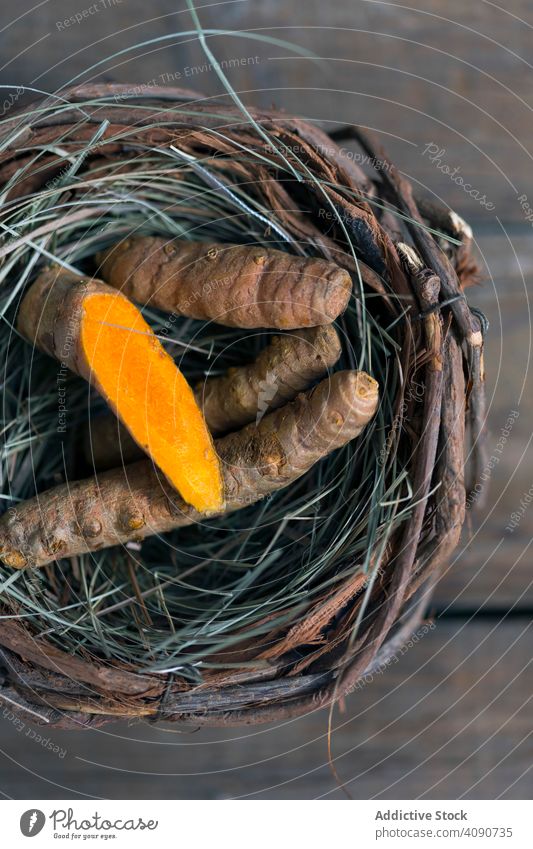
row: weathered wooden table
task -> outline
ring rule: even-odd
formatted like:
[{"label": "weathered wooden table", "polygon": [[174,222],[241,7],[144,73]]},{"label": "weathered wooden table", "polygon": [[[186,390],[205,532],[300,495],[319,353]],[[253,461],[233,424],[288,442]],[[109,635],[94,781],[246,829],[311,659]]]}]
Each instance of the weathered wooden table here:
[{"label": "weathered wooden table", "polygon": [[[489,454],[497,456],[487,508],[473,522],[434,598],[435,627],[426,629],[399,659],[347,700],[343,713],[335,712],[333,747],[337,770],[356,798],[527,798],[533,793],[531,631],[533,504],[531,349],[529,297],[533,264],[533,231],[527,204],[533,205],[531,142],[533,132],[532,9],[527,0],[511,0],[504,8],[484,1],[465,5],[461,0],[414,0],[409,4],[363,0],[297,4],[254,0],[217,4],[200,12],[205,28],[250,29],[297,42],[330,59],[329,72],[285,48],[233,37],[213,38],[210,43],[234,85],[249,102],[280,105],[330,126],[352,121],[377,129],[402,171],[446,201],[473,224],[487,279],[471,298],[491,319],[487,350],[490,419]],[[0,708],[0,789],[5,797],[270,798],[336,797],[341,795],[327,763],[327,715],[322,711],[277,727],[203,732],[118,723],[101,731],[50,734],[17,724]],[[185,7],[170,0],[97,2],[97,11],[84,13],[91,3],[62,0],[36,5],[26,0],[3,0],[0,82],[53,90],[109,54],[135,43],[192,27]],[[189,86],[214,95],[221,87],[192,36],[156,43],[98,66],[83,78]],[[460,174],[470,187],[457,183]]]}]

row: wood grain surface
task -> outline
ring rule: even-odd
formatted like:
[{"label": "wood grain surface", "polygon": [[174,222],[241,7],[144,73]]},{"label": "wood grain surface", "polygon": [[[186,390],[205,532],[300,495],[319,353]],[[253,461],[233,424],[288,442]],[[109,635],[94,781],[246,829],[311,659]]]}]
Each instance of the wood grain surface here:
[{"label": "wood grain surface", "polygon": [[[523,222],[523,213],[517,198],[526,192],[532,198],[530,139],[533,133],[533,100],[531,80],[533,10],[528,0],[498,4],[481,0],[413,0],[409,3],[381,0],[307,0],[303,5],[280,0],[227,0],[197,4],[204,28],[249,31],[292,42],[328,60],[325,65],[295,54],[293,49],[234,36],[212,35],[208,42],[235,87],[250,102],[267,106],[273,103],[331,126],[353,121],[381,132],[392,155],[406,173],[444,198],[461,213],[485,225],[495,219]],[[54,90],[72,80],[102,79],[140,84],[183,85],[211,95],[224,90],[193,35],[170,38],[132,50],[133,45],[193,28],[184,0],[50,0],[35,7],[31,0],[3,0],[0,83]],[[430,142],[445,150],[441,161],[459,173],[495,207],[489,212],[453,182],[423,152]],[[112,60],[106,57],[125,50]]]},{"label": "wood grain surface", "polygon": [[[397,164],[418,186],[442,198],[473,224],[485,280],[469,297],[490,319],[486,356],[489,411],[489,456],[495,457],[487,506],[480,515],[472,515],[461,546],[438,587],[433,601],[438,620],[405,654],[347,700],[344,714],[336,713],[333,746],[337,769],[356,798],[527,798],[533,792],[531,732],[531,647],[533,503],[520,507],[533,484],[530,291],[533,265],[533,231],[526,204],[533,206],[531,139],[533,135],[533,9],[529,0],[513,0],[505,5],[479,0],[412,0],[410,4],[377,0],[289,3],[278,0],[231,1],[197,7],[205,28],[247,30],[292,41],[328,59],[325,67],[285,47],[234,36],[213,35],[208,41],[235,88],[248,103],[284,106],[330,129],[351,121],[376,129]],[[0,707],[0,788],[5,796],[19,798],[92,797],[131,798],[342,798],[326,762],[327,715],[322,711],[278,727],[183,733],[172,727],[116,724],[101,731],[45,734],[40,742],[29,725],[19,729]],[[53,90],[76,78],[193,87],[208,96],[222,92],[221,82],[204,57],[194,35],[165,40],[130,51],[130,45],[192,28],[184,3],[171,0],[111,0],[85,16],[90,0],[52,0],[36,7],[30,0],[2,0],[0,84]],[[450,172],[470,183],[467,193]],[[127,51],[109,61],[104,57],[121,50]]]},{"label": "wood grain surface", "polygon": [[[439,621],[434,629],[420,629],[418,642],[347,699],[344,713],[335,712],[333,747],[336,768],[355,798],[530,798],[533,787],[531,768],[531,626],[527,618],[506,622]],[[17,798],[226,798],[281,799],[343,798],[327,762],[327,711],[322,710],[279,726],[201,731],[118,723],[93,732],[40,731],[45,742],[34,739],[28,725],[20,729],[6,716],[1,721],[0,787],[6,796]]]}]

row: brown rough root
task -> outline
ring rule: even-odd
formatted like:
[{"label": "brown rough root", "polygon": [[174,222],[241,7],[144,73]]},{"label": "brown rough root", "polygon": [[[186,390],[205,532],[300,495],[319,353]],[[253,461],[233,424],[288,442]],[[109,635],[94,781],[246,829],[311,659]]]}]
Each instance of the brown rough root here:
[{"label": "brown rough root", "polygon": [[[258,414],[263,415],[291,400],[334,366],[341,354],[341,342],[333,325],[302,329],[274,337],[252,363],[229,369],[225,375],[208,378],[194,389],[196,400],[203,413],[210,431],[214,434],[228,432],[254,420]],[[91,421],[83,435],[83,450],[86,461],[97,471],[115,467],[142,458],[143,452],[116,418],[111,415],[101,415]]]},{"label": "brown rough root", "polygon": [[[75,555],[169,531],[207,518],[182,500],[147,459],[130,466],[106,472],[96,478],[61,485],[19,505],[0,519],[0,559],[7,565],[19,568],[44,565],[56,559]],[[375,413],[378,402],[377,382],[363,372],[344,371],[337,373],[291,403],[236,432],[216,441],[216,448],[222,464],[226,512],[242,508],[295,481],[320,459],[358,436]]]},{"label": "brown rough root", "polygon": [[255,419],[258,414],[263,415],[270,410],[275,409],[292,400],[312,383],[323,376],[335,365],[341,354],[340,338],[332,325],[316,327],[299,329],[290,333],[275,336],[252,363],[241,367],[231,368],[226,375],[209,379],[195,387],[195,393],[211,432],[216,434],[235,429]]},{"label": "brown rough root", "polygon": [[21,334],[43,351],[56,359],[67,368],[90,382],[94,377],[91,373],[91,365],[85,358],[80,338],[83,305],[86,298],[94,294],[106,294],[110,292],[110,287],[100,280],[80,277],[59,268],[51,268],[41,274],[25,295],[18,313],[17,326]]},{"label": "brown rough root", "polygon": [[351,278],[346,270],[324,259],[297,257],[277,250],[239,245],[193,242],[152,237],[129,238],[98,255],[99,272],[106,281],[135,301],[175,314],[237,327],[292,329],[327,324],[335,320],[346,308],[351,292]]}]

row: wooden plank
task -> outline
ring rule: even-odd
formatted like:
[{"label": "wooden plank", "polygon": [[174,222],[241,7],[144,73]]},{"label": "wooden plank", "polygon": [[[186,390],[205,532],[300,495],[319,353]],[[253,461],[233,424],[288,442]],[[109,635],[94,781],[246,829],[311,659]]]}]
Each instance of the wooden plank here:
[{"label": "wooden plank", "polygon": [[[507,608],[531,609],[533,605],[533,587],[529,546],[533,537],[533,497],[527,494],[532,486],[533,449],[530,443],[533,431],[533,397],[530,390],[531,327],[527,286],[523,280],[530,274],[532,240],[530,231],[521,230],[509,237],[499,232],[481,232],[478,236],[478,245],[484,258],[484,273],[487,279],[481,288],[469,292],[470,301],[483,309],[490,321],[490,329],[486,339],[487,392],[488,400],[488,453],[494,460],[486,472],[489,493],[486,506],[480,514],[471,511],[462,546],[436,591],[435,602],[439,609],[449,609]],[[520,514],[518,525],[512,529],[513,517]]]},{"label": "wooden plank", "polygon": [[[309,0],[297,18],[292,5],[272,0],[202,7],[200,14],[205,28],[252,29],[294,42],[329,60],[329,71],[281,47],[228,36],[211,38],[210,44],[231,80],[248,102],[263,105],[275,104],[333,126],[345,122],[363,123],[379,131],[402,169],[454,205],[461,214],[485,223],[494,221],[494,216],[519,222],[525,217],[516,198],[525,191],[533,204],[528,146],[533,130],[530,65],[532,15],[529,0],[514,0],[506,5],[466,3],[461,0],[416,0],[409,4],[341,0],[333,4]],[[106,5],[56,0],[17,20],[0,34],[0,49],[7,63],[0,74],[0,83],[31,84],[53,91],[108,55],[139,42],[191,27],[191,19],[184,6],[160,0],[147,6],[143,0],[110,0]],[[221,85],[194,38],[169,40],[104,63],[85,77],[137,83],[182,84],[210,95],[221,91]],[[495,204],[489,213],[423,154],[429,141],[444,149],[441,163],[460,170],[474,190]],[[22,12],[19,0],[3,0],[4,21],[18,18]],[[83,15],[84,8],[98,6],[98,13]],[[67,20],[81,13],[80,23]]]},{"label": "wooden plank", "polygon": [[[344,715],[335,714],[333,749],[337,768],[355,798],[530,798],[532,794],[530,701],[533,695],[530,669],[532,643],[530,623],[526,618],[501,624],[440,621],[435,628],[420,632],[419,640],[385,670],[348,698]],[[241,797],[263,799],[343,798],[327,764],[327,711],[321,711],[275,727],[206,730],[198,733],[168,726],[114,724],[98,731],[71,732],[39,731],[48,742],[35,740],[28,725],[19,730],[0,708],[0,790],[11,798],[78,798],[82,797],[208,799]]]}]

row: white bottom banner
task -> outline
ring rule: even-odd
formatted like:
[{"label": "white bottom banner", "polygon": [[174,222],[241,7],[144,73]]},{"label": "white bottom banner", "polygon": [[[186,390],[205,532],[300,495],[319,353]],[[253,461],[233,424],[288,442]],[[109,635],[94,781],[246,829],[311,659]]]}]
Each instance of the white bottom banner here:
[{"label": "white bottom banner", "polygon": [[322,849],[330,845],[353,847],[424,847],[490,847],[532,849],[533,837],[530,821],[531,805],[526,801],[415,802],[411,801],[187,801],[127,800],[105,801],[9,801],[1,802],[2,846],[8,848],[32,845],[36,848],[75,844],[108,845],[126,847],[157,847],[161,849],[183,845],[213,846],[217,849],[285,849],[290,846]]}]

